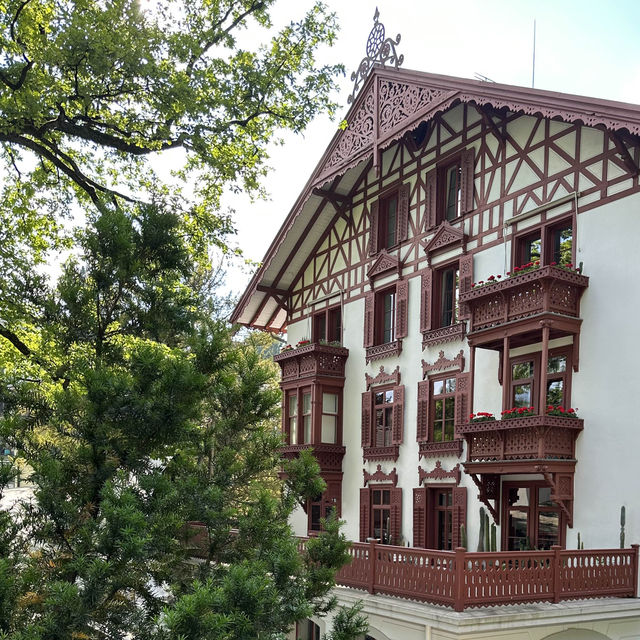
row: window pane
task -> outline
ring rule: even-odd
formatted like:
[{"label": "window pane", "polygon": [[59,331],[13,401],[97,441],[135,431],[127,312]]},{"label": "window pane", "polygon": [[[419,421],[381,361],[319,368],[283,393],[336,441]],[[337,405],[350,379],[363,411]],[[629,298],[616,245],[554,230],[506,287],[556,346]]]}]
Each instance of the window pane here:
[{"label": "window pane", "polygon": [[336,444],[337,434],[337,420],[336,416],[332,415],[322,415],[321,436],[321,441],[324,443]]},{"label": "window pane", "polygon": [[524,384],[522,385],[516,385],[514,388],[513,407],[527,407],[532,405],[532,395],[531,384]]},{"label": "window pane", "polygon": [[444,385],[444,381],[440,380],[441,381],[435,381],[433,384],[433,395],[440,395],[443,393]]},{"label": "window pane", "polygon": [[565,372],[567,367],[567,356],[563,355],[549,357],[548,364],[548,373],[554,373]]},{"label": "window pane", "polygon": [[331,341],[341,341],[341,308],[330,310],[329,315],[329,328],[328,332],[327,339]]},{"label": "window pane", "polygon": [[564,390],[563,388],[564,384],[563,380],[556,380],[547,382],[547,399],[546,401],[548,405],[564,405]]},{"label": "window pane", "polygon": [[312,504],[311,507],[310,529],[313,531],[320,531],[321,508],[319,504]]},{"label": "window pane", "polygon": [[387,505],[390,504],[390,491],[388,490],[383,490],[382,495],[383,493],[383,504]]},{"label": "window pane", "polygon": [[443,410],[444,404],[442,399],[437,399],[435,402],[435,419],[438,420],[442,420],[443,416]]},{"label": "window pane", "polygon": [[447,378],[445,382],[445,387],[446,393],[454,393],[456,389],[456,379],[454,378]]},{"label": "window pane", "polygon": [[538,490],[538,504],[541,506],[554,506],[555,504],[551,499],[551,489],[548,487],[540,487]]},{"label": "window pane", "polygon": [[373,503],[374,505],[378,505],[382,502],[380,502],[381,498],[381,492],[378,490],[376,490],[372,492],[373,496]]},{"label": "window pane", "polygon": [[395,337],[395,292],[391,292],[383,295],[383,329],[382,342],[385,343],[392,342]]},{"label": "window pane", "polygon": [[387,206],[386,227],[387,247],[390,247],[396,244],[396,234],[397,212],[397,196],[388,199],[386,204]]},{"label": "window pane", "polygon": [[533,361],[527,361],[512,365],[512,381],[527,379],[533,377],[534,373],[534,365]]},{"label": "window pane", "polygon": [[303,443],[306,444],[311,443],[311,416],[308,415],[303,417],[304,434],[304,438]]},{"label": "window pane", "polygon": [[460,165],[456,164],[447,170],[446,179],[446,209],[445,216],[448,221],[453,220],[459,216],[460,212],[461,193],[460,192],[460,182],[461,170]]},{"label": "window pane", "polygon": [[385,393],[385,402],[388,403],[393,403],[393,390],[387,390]]},{"label": "window pane", "polygon": [[375,395],[375,403],[376,405],[383,404],[384,402],[384,393],[382,392],[376,392]]},{"label": "window pane", "polygon": [[441,327],[453,325],[457,321],[458,293],[458,269],[447,269],[442,272],[441,279]]},{"label": "window pane", "polygon": [[453,397],[445,398],[445,417],[448,419],[454,419],[455,400]]},{"label": "window pane", "polygon": [[510,506],[529,506],[530,502],[530,489],[526,488],[521,488],[517,487],[515,488],[509,488],[508,500]]},{"label": "window pane", "polygon": [[338,394],[327,393],[323,393],[323,407],[322,409],[323,413],[334,414],[338,414]]},{"label": "window pane", "polygon": [[290,442],[292,444],[297,444],[297,419],[294,417],[289,419]]},{"label": "window pane", "polygon": [[553,255],[552,260],[558,263],[565,264],[572,262],[572,228],[570,224],[567,227],[554,230],[552,234]]},{"label": "window pane", "polygon": [[290,396],[289,397],[289,416],[295,416],[297,413],[297,396],[293,395],[292,395]]},{"label": "window pane", "polygon": [[450,419],[445,421],[445,435],[444,439],[447,441],[451,441],[454,440],[455,431],[454,424],[454,419]]},{"label": "window pane", "polygon": [[510,509],[508,517],[508,546],[509,550],[518,550],[522,549],[526,546],[530,546],[528,539],[528,511],[522,510]]},{"label": "window pane", "polygon": [[304,393],[303,396],[303,413],[308,414],[306,413],[310,413],[311,409],[311,394],[309,393]]},{"label": "window pane", "polygon": [[327,339],[326,332],[326,314],[323,312],[315,316],[315,334],[314,338],[316,341],[323,340]]},{"label": "window pane", "polygon": [[558,511],[541,511],[538,515],[538,532],[537,547],[542,550],[550,549],[552,545],[558,544],[559,524],[560,516]]},{"label": "window pane", "polygon": [[533,262],[539,260],[541,256],[541,239],[538,235],[538,237],[529,237],[523,241],[523,263]]}]

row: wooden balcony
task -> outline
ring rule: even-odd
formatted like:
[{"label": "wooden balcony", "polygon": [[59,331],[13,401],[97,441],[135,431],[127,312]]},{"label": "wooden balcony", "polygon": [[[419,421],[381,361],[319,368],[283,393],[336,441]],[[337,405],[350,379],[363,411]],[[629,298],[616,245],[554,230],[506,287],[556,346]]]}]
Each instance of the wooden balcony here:
[{"label": "wooden balcony", "polygon": [[345,446],[333,444],[319,443],[317,444],[306,444],[286,445],[281,448],[282,457],[289,460],[297,457],[302,450],[312,450],[322,472],[328,471],[341,472],[342,468],[342,463],[346,450]]},{"label": "wooden balcony", "polygon": [[583,419],[558,416],[540,415],[518,418],[461,424],[456,426],[456,431],[466,439],[468,456],[467,461],[485,463],[497,461],[534,460],[575,460],[575,440],[584,426]]},{"label": "wooden balcony", "polygon": [[[336,579],[338,584],[375,593],[384,594],[451,607],[457,611],[475,607],[535,602],[557,602],[575,598],[637,597],[639,546],[633,544],[631,549],[597,550],[564,550],[557,546],[548,551],[516,552],[467,552],[463,547],[452,551],[441,551],[384,545],[372,543],[353,543],[349,551],[352,561],[338,572]],[[302,541],[299,549],[305,549]]]},{"label": "wooden balcony", "polygon": [[282,372],[282,381],[285,382],[302,378],[313,377],[344,378],[345,365],[349,352],[346,348],[327,344],[313,343],[293,349],[283,351],[274,357],[274,361],[280,365]]},{"label": "wooden balcony", "polygon": [[[501,348],[505,328],[509,328],[510,335],[527,334],[540,334],[540,321],[551,321],[551,338],[578,333],[580,325],[580,299],[589,282],[589,278],[576,272],[553,266],[544,266],[536,269],[460,293],[460,303],[467,307],[470,319],[469,339],[473,344],[487,348]],[[527,343],[526,336],[521,342]],[[510,346],[517,346],[517,341]]]}]

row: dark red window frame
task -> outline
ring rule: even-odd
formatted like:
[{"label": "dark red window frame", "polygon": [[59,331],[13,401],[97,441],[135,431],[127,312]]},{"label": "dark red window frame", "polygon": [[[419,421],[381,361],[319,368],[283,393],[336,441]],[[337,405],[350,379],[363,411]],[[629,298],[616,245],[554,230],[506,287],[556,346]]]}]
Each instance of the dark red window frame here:
[{"label": "dark red window frame", "polygon": [[[564,217],[559,220],[552,220],[519,232],[514,236],[512,244],[512,268],[540,260],[540,265],[547,265],[553,262],[559,263],[566,262],[566,258],[562,261],[560,253],[560,235],[564,230],[571,229],[572,241],[570,260],[571,265],[575,262],[575,225],[572,217]],[[531,247],[535,241],[539,242],[538,255],[532,255]]]},{"label": "dark red window frame", "polygon": [[318,342],[322,341],[333,342],[342,342],[342,329],[341,306],[334,306],[314,313],[312,319],[312,342]]}]

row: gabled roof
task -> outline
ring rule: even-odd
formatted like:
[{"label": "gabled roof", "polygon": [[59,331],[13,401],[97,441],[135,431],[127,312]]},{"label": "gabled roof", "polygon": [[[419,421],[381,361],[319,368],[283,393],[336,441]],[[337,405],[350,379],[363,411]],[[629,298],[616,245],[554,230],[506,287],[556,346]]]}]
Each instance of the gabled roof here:
[{"label": "gabled roof", "polygon": [[512,112],[543,116],[640,136],[640,106],[626,103],[408,70],[375,67],[346,115],[347,129],[336,133],[286,219],[234,311],[231,321],[279,332],[286,327],[287,298],[307,261],[321,243],[326,231],[342,213],[372,164],[377,165],[380,151],[424,121],[428,122],[438,114],[459,103],[475,103],[485,115],[486,122],[500,132],[486,110],[506,108]]}]

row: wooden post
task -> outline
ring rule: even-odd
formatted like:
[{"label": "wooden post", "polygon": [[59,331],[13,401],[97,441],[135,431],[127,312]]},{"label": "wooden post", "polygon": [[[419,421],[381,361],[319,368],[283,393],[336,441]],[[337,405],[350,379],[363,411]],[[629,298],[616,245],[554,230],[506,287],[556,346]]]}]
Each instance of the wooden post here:
[{"label": "wooden post", "polygon": [[553,561],[553,602],[556,603],[560,602],[561,596],[561,555],[560,555],[562,547],[559,545],[554,545],[550,547],[554,554]]},{"label": "wooden post", "polygon": [[539,415],[543,416],[546,415],[547,399],[547,388],[548,362],[550,327],[548,321],[542,321],[542,336],[543,340],[541,358],[541,369],[539,378],[540,382],[539,399]]},{"label": "wooden post", "polygon": [[640,545],[636,544],[632,544],[631,547],[634,552],[633,560],[634,564],[633,577],[633,597],[636,598],[638,597],[638,585],[639,571],[640,549]]},{"label": "wooden post", "polygon": [[464,609],[466,590],[465,578],[466,550],[464,547],[455,547],[455,593],[454,610],[461,613]]},{"label": "wooden post", "polygon": [[374,539],[369,541],[369,585],[368,590],[372,595],[375,591],[374,587],[375,585],[376,561],[377,550],[376,547],[376,540]]},{"label": "wooden post", "polygon": [[509,399],[509,395],[511,387],[510,380],[511,382],[510,372],[509,349],[510,342],[508,334],[503,338],[503,359],[502,363],[503,367],[502,382],[503,400],[501,409],[506,410],[511,408],[511,400]]}]

